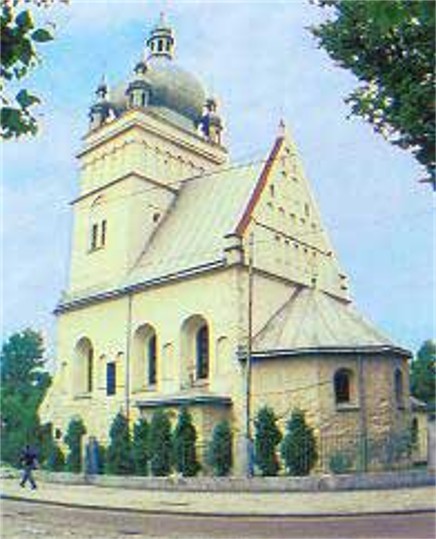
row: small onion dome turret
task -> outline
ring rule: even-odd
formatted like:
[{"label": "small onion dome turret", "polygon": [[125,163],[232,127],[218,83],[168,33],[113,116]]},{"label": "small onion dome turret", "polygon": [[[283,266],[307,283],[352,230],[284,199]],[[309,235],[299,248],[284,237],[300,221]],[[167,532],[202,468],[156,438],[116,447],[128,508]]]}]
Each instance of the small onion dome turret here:
[{"label": "small onion dome turret", "polygon": [[207,140],[214,143],[221,144],[221,134],[223,129],[223,125],[221,117],[217,114],[217,103],[216,99],[211,97],[207,99],[205,107],[206,107],[206,111],[202,118],[200,126],[203,134]]},{"label": "small onion dome turret", "polygon": [[147,80],[147,65],[145,61],[142,60],[135,66],[134,71],[135,74],[133,79],[129,84],[126,91],[128,98],[128,106],[136,108],[141,107],[146,107],[149,102],[151,90],[151,84],[149,80]]},{"label": "small onion dome turret", "polygon": [[95,93],[97,98],[94,104],[90,107],[90,111],[89,115],[90,119],[90,129],[95,129],[99,127],[104,124],[109,117],[111,110],[111,106],[107,98],[108,90],[107,85],[104,79],[102,79]]}]

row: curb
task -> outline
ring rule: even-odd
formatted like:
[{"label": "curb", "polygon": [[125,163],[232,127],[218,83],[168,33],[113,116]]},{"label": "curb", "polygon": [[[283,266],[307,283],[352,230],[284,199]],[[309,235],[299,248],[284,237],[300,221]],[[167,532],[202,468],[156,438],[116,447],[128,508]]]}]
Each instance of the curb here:
[{"label": "curb", "polygon": [[191,511],[160,509],[143,509],[127,507],[111,507],[92,504],[85,504],[61,502],[46,500],[28,498],[14,495],[0,494],[0,499],[23,502],[34,504],[42,504],[50,506],[92,510],[142,514],[157,515],[167,515],[185,517],[192,517],[199,518],[203,517],[212,518],[248,518],[252,519],[273,518],[298,518],[302,519],[319,518],[355,518],[371,516],[407,515],[431,513],[436,513],[436,507],[427,508],[388,510],[360,512],[354,511],[347,512],[325,513],[320,512],[306,513],[260,513],[254,514],[247,512],[229,512]]}]

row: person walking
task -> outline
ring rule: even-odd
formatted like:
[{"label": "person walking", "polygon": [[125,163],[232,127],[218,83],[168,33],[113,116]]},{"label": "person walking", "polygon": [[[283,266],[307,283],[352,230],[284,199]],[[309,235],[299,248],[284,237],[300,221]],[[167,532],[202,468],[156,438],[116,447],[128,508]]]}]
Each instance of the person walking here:
[{"label": "person walking", "polygon": [[23,467],[23,473],[22,478],[20,484],[21,487],[25,487],[26,482],[29,481],[32,490],[36,489],[37,487],[36,483],[33,476],[32,471],[37,468],[37,455],[35,451],[28,443],[23,450],[20,457],[20,461]]}]

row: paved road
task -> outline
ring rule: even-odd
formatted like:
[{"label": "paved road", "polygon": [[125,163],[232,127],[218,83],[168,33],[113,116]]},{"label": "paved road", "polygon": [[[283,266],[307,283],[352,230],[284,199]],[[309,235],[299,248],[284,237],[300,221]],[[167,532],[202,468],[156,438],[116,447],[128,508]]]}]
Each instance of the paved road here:
[{"label": "paved road", "polygon": [[175,538],[198,539],[208,538],[257,539],[308,538],[327,539],[384,538],[431,539],[435,538],[435,513],[420,513],[400,515],[356,516],[336,518],[273,518],[255,517],[251,518],[225,517],[204,517],[157,515],[133,512],[120,512],[60,507],[22,501],[2,500],[2,521],[1,538],[6,539],[126,539]]}]

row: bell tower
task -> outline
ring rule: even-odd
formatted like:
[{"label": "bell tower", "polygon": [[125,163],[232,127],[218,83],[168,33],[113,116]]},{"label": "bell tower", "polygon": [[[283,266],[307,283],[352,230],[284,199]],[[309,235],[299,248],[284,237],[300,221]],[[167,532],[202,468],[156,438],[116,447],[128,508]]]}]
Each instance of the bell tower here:
[{"label": "bell tower", "polygon": [[201,132],[200,125],[203,121],[203,108],[206,102],[204,89],[196,77],[179,67],[174,60],[175,36],[162,14],[147,40],[148,51],[134,67],[131,78],[124,83],[109,86],[104,79],[97,88],[95,101],[90,108],[90,125],[78,157],[80,165],[80,194],[73,202],[74,222],[69,288],[65,300],[122,286],[138,259],[162,221],[170,211],[185,180],[226,163],[229,155],[221,142],[222,124],[212,103],[207,104],[208,132]]}]

